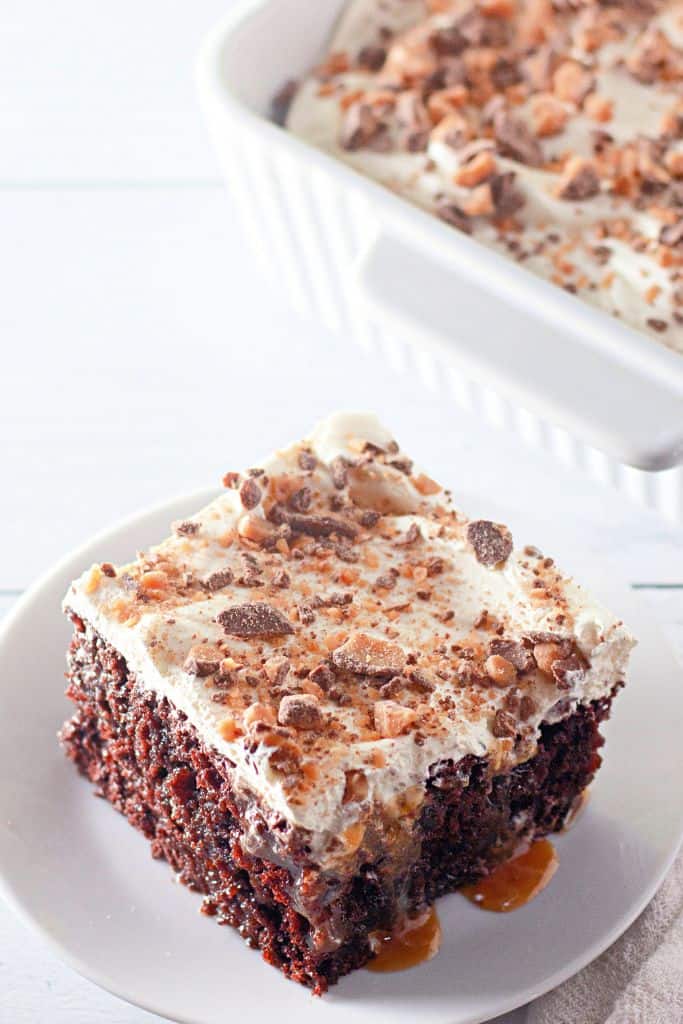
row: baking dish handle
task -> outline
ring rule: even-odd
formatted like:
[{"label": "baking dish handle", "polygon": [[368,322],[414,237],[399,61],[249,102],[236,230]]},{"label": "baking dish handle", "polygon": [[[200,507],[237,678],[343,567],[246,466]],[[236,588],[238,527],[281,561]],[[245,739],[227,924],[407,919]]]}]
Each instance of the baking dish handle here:
[{"label": "baking dish handle", "polygon": [[[488,289],[478,266],[497,254],[474,250],[470,268],[460,256],[457,262],[440,262],[424,248],[386,231],[375,239],[359,261],[357,280],[361,298],[396,334],[461,366],[468,373],[552,423],[564,427],[585,442],[630,465],[653,471],[676,465],[683,459],[683,392],[678,381],[649,376],[643,366],[631,367],[613,350],[586,344],[581,315],[574,312],[575,299],[561,294],[555,295],[555,325],[557,301],[573,304],[559,330],[542,311],[546,298],[542,293],[531,308],[519,297],[526,289],[524,280],[517,295],[509,289],[501,300],[502,288]],[[616,332],[627,330],[614,320]],[[531,284],[550,287],[531,278]]]}]

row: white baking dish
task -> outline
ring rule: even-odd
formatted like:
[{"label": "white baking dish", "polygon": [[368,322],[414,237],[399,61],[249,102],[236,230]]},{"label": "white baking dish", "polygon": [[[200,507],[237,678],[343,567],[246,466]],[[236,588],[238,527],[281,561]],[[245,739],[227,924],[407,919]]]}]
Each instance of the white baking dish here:
[{"label": "white baking dish", "polygon": [[304,74],[320,57],[345,0],[250,0],[236,4],[205,42],[198,65],[201,102],[228,186],[236,199],[246,234],[273,279],[280,281],[299,310],[366,346],[379,346],[394,364],[421,375],[436,388],[446,381],[456,401],[598,477],[623,488],[632,497],[656,507],[669,518],[683,523],[683,358],[456,231],[268,121],[270,99],[286,80]]}]

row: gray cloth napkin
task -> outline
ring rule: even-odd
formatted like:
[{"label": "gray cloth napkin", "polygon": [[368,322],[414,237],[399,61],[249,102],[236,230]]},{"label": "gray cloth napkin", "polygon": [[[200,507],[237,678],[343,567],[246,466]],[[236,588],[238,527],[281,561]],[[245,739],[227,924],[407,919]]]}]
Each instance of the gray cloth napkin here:
[{"label": "gray cloth napkin", "polygon": [[578,974],[528,1007],[527,1024],[683,1024],[683,849],[659,891],[648,906],[625,934],[604,954]]}]

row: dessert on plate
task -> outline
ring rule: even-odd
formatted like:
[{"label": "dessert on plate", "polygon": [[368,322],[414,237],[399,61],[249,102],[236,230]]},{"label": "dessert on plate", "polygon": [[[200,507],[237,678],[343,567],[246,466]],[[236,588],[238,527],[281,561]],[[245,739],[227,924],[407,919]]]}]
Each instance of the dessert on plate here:
[{"label": "dessert on plate", "polygon": [[418,469],[372,415],[336,414],[316,427],[312,434],[244,472],[227,472],[222,494],[195,515],[174,524],[171,536],[127,565],[95,564],[70,586],[63,604],[75,627],[68,658],[68,695],[77,707],[60,734],[68,755],[108,801],[151,841],[153,855],[165,858],[181,880],[204,895],[205,912],[232,926],[271,963],[318,993],[373,957],[380,938],[426,910],[436,898],[485,875],[535,838],[561,829],[600,764],[600,727],[623,680],[633,641],[626,628],[534,547],[515,548],[510,531],[498,522],[469,519],[453,506],[449,492]]},{"label": "dessert on plate", "polygon": [[647,333],[675,351],[683,352],[683,4],[662,0],[350,0],[338,25],[326,57],[296,89],[291,86],[280,96],[279,113],[289,130],[538,274]]}]

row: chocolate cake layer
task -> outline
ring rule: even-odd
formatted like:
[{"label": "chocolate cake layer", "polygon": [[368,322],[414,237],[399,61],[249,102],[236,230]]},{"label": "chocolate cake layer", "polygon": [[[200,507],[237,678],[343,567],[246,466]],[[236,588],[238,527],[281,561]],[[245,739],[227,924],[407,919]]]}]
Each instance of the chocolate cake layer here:
[{"label": "chocolate cake layer", "polygon": [[[306,831],[262,819],[258,800],[235,790],[231,760],[205,744],[192,724],[170,701],[141,686],[123,658],[95,631],[74,615],[76,629],[69,653],[69,696],[78,708],[60,734],[68,755],[108,801],[151,841],[153,856],[165,858],[184,884],[204,895],[203,911],[238,929],[247,944],[261,950],[265,959],[318,994],[372,957],[372,932],[390,930],[405,913],[418,913],[434,899],[482,876],[522,841],[559,830],[600,763],[599,723],[609,714],[611,697],[594,701],[553,725],[543,724],[535,756],[500,775],[487,758],[472,756],[433,764],[405,856],[365,861],[351,874],[320,869],[311,858]],[[269,844],[277,843],[277,862],[254,853],[254,848],[266,852]],[[302,893],[309,892],[305,915],[300,912]]]}]

